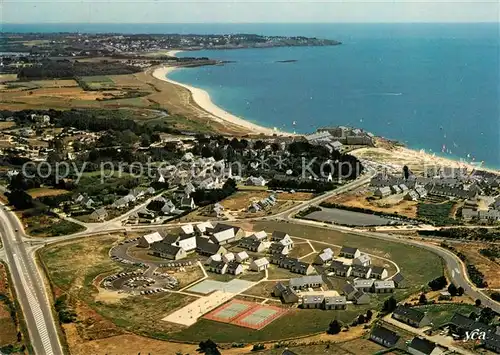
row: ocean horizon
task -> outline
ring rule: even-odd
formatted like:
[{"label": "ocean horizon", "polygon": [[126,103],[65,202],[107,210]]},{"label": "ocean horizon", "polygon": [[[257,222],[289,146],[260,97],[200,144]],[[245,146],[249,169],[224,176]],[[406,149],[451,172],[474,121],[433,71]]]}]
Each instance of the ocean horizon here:
[{"label": "ocean horizon", "polygon": [[[232,62],[224,65],[179,69],[168,75],[170,79],[206,90],[214,103],[230,113],[263,126],[309,134],[319,127],[338,125],[360,127],[377,135],[400,141],[410,148],[419,149],[452,159],[483,161],[487,167],[500,169],[500,35],[498,23],[453,24],[428,23],[380,24],[324,24],[40,24],[20,25],[4,24],[1,31],[42,32],[192,33],[252,33],[264,35],[303,36],[340,40],[343,44],[338,46],[224,50],[210,50],[182,52],[177,56],[203,56]],[[280,61],[295,60],[286,64]]]}]

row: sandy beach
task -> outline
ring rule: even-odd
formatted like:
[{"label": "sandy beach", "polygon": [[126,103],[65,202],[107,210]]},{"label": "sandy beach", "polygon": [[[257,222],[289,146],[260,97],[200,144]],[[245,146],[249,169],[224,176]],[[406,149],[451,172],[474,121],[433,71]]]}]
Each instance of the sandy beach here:
[{"label": "sandy beach", "polygon": [[[248,130],[252,133],[259,134],[271,135],[275,134],[280,135],[289,135],[289,133],[283,132],[269,128],[264,127],[245,120],[230,113],[217,106],[212,102],[209,94],[204,90],[181,83],[175,81],[168,78],[167,75],[177,68],[175,67],[165,67],[156,68],[152,74],[156,78],[185,88],[190,91],[194,101],[204,110],[212,115],[214,120],[221,123],[225,122],[242,127]],[[178,50],[174,50],[167,52],[172,56],[179,52]]]}]

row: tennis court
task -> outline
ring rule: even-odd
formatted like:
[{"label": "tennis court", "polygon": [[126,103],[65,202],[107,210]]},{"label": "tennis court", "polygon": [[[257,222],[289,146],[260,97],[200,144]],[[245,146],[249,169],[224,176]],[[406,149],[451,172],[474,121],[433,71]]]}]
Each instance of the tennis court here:
[{"label": "tennis court", "polygon": [[254,305],[248,302],[241,301],[237,300],[234,300],[218,308],[209,314],[205,316],[205,318],[218,321],[225,322],[229,322],[251,309]]},{"label": "tennis court", "polygon": [[287,309],[278,307],[263,305],[255,303],[238,300],[232,300],[204,316],[204,318],[216,321],[235,325],[253,329],[261,329],[287,312]]}]

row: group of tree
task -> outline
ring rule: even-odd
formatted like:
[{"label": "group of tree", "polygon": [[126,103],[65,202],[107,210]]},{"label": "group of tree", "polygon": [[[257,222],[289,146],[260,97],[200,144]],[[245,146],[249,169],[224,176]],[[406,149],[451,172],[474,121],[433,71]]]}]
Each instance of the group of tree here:
[{"label": "group of tree", "polygon": [[474,284],[479,288],[486,288],[488,287],[488,283],[485,279],[484,274],[473,264],[467,263],[466,268],[467,266],[467,270],[469,277]]},{"label": "group of tree", "polygon": [[448,287],[448,291],[452,297],[457,296],[461,296],[463,295],[465,291],[463,287],[461,287],[461,286],[457,288],[452,282]]},{"label": "group of tree", "polygon": [[394,311],[397,307],[397,300],[392,296],[387,299],[384,302],[382,310],[385,313],[390,313]]},{"label": "group of tree", "polygon": [[199,346],[198,351],[207,355],[219,355],[221,354],[216,343],[210,339],[207,339],[209,340],[199,342]]},{"label": "group of tree", "polygon": [[500,240],[500,232],[498,228],[492,229],[480,227],[481,228],[471,228],[455,227],[457,228],[442,229],[435,231],[419,231],[419,234],[425,236],[435,236],[447,239],[479,240],[483,241],[492,242]]},{"label": "group of tree", "polygon": [[332,335],[340,333],[342,329],[343,324],[339,321],[337,319],[333,319],[335,320],[331,321],[327,330],[327,334],[331,334]]},{"label": "group of tree", "polygon": [[140,68],[117,62],[104,61],[89,63],[91,62],[84,62],[65,60],[54,60],[46,59],[32,66],[26,66],[20,69],[18,73],[18,78],[31,80],[36,79],[77,79],[81,76],[117,75],[126,74],[132,74],[141,71]]},{"label": "group of tree", "polygon": [[61,323],[72,323],[76,321],[77,316],[75,312],[71,309],[67,295],[62,295],[57,298],[56,299],[54,305],[55,311],[57,312],[59,319]]},{"label": "group of tree", "polygon": [[446,279],[445,276],[441,276],[429,282],[428,285],[431,289],[431,290],[435,291],[440,290],[447,286],[447,284],[448,284]]}]

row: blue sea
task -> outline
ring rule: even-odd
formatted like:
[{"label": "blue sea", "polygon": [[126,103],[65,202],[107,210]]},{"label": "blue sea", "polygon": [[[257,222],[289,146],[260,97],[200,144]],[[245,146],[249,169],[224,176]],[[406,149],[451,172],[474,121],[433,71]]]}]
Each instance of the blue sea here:
[{"label": "blue sea", "polygon": [[[179,56],[202,56],[235,62],[226,65],[181,69],[170,74],[171,79],[207,90],[215,103],[231,113],[265,126],[308,134],[320,126],[343,125],[360,127],[379,135],[398,140],[415,149],[423,149],[456,159],[470,157],[490,167],[500,168],[500,39],[499,24],[201,24],[106,25],[90,24],[84,25],[58,24],[54,25],[23,25],[25,31],[51,31],[154,33],[253,33],[267,35],[298,35],[340,40],[341,46],[202,51],[180,53]],[[22,31],[15,25],[3,25],[3,31]],[[292,63],[279,63],[283,60],[297,60]]]}]

